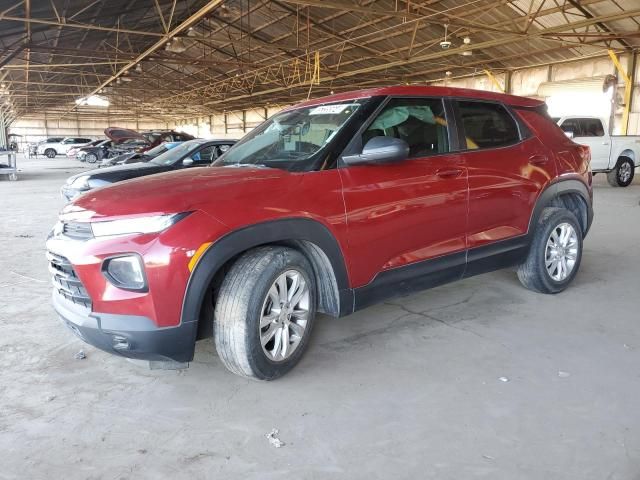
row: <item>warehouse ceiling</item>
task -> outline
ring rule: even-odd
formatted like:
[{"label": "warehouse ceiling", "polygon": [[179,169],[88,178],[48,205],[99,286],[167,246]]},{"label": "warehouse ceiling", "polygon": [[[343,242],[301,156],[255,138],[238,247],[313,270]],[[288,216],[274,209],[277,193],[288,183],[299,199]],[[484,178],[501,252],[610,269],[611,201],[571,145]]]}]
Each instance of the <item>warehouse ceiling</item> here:
[{"label": "warehouse ceiling", "polygon": [[[95,94],[109,100],[109,112],[177,119],[221,111],[283,104],[343,90],[401,83],[422,83],[441,79],[447,71],[456,77],[489,69],[495,72],[600,55],[610,48],[620,52],[640,47],[640,3],[636,0],[305,0],[23,0],[0,0],[0,107],[14,115],[46,112],[60,117],[93,114],[101,107],[78,107],[75,101]],[[442,48],[441,42],[450,42],[449,48]]]}]

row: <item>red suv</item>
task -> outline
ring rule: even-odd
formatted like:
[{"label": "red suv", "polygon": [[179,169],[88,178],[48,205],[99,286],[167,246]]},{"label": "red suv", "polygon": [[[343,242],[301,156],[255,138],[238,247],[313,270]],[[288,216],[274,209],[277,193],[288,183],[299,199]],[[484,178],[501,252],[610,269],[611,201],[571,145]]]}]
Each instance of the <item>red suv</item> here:
[{"label": "red suv", "polygon": [[193,360],[195,341],[213,335],[219,356],[228,369],[242,376],[269,380],[284,374],[298,362],[308,342],[317,312],[340,317],[383,300],[515,264],[524,287],[546,294],[564,290],[579,270],[583,240],[593,219],[589,150],[570,141],[547,115],[542,101],[463,89],[422,87],[389,87],[346,93],[302,103],[278,113],[248,134],[210,167],[161,174],[93,190],[65,207],[46,244],[54,286],[53,303],[60,317],[80,338],[106,351],[131,358],[185,362]]}]

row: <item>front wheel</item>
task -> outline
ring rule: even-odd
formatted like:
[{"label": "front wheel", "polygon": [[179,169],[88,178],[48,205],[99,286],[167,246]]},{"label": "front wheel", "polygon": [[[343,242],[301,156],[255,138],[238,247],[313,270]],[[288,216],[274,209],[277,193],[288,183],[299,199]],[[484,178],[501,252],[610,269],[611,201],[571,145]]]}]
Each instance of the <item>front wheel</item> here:
[{"label": "front wheel", "polygon": [[87,153],[85,156],[85,160],[86,162],[91,164],[96,163],[98,159],[96,154],[94,153]]},{"label": "front wheel", "polygon": [[573,213],[563,208],[545,208],[542,213],[535,230],[528,255],[524,263],[518,267],[518,276],[521,282],[526,288],[541,293],[558,293],[566,289],[577,273],[581,261],[583,241],[583,232],[578,221]]},{"label": "front wheel", "polygon": [[262,380],[272,380],[284,375],[298,363],[308,343],[316,312],[316,287],[312,268],[308,261],[299,251],[284,247],[268,246],[251,250],[239,258],[224,278],[216,302],[214,317],[214,339],[217,352],[225,367],[232,372],[245,377]]},{"label": "front wheel", "polygon": [[635,170],[635,165],[632,159],[628,157],[620,157],[614,169],[607,173],[607,179],[609,184],[614,187],[625,187],[630,185],[633,181]]},{"label": "front wheel", "polygon": [[54,158],[57,154],[57,153],[54,149],[48,148],[50,149],[46,149],[44,153],[47,158]]}]

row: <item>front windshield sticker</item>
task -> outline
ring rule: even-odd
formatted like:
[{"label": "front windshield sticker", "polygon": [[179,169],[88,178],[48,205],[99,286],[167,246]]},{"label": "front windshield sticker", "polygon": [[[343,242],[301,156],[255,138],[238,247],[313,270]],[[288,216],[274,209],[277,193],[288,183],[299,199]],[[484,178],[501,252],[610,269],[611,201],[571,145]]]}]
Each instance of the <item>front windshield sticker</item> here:
[{"label": "front windshield sticker", "polygon": [[339,114],[348,107],[352,106],[352,104],[336,104],[332,105],[324,105],[313,108],[309,113],[309,115],[335,114]]}]

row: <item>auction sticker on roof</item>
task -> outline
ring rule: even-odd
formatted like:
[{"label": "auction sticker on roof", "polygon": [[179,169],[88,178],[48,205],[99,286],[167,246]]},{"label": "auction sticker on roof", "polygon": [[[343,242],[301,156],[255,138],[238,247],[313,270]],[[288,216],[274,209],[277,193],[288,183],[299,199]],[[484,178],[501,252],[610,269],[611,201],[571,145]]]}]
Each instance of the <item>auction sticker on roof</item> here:
[{"label": "auction sticker on roof", "polygon": [[332,114],[336,114],[340,113],[348,107],[352,106],[352,104],[334,104],[332,105],[325,105],[316,107],[309,112],[309,115]]}]

